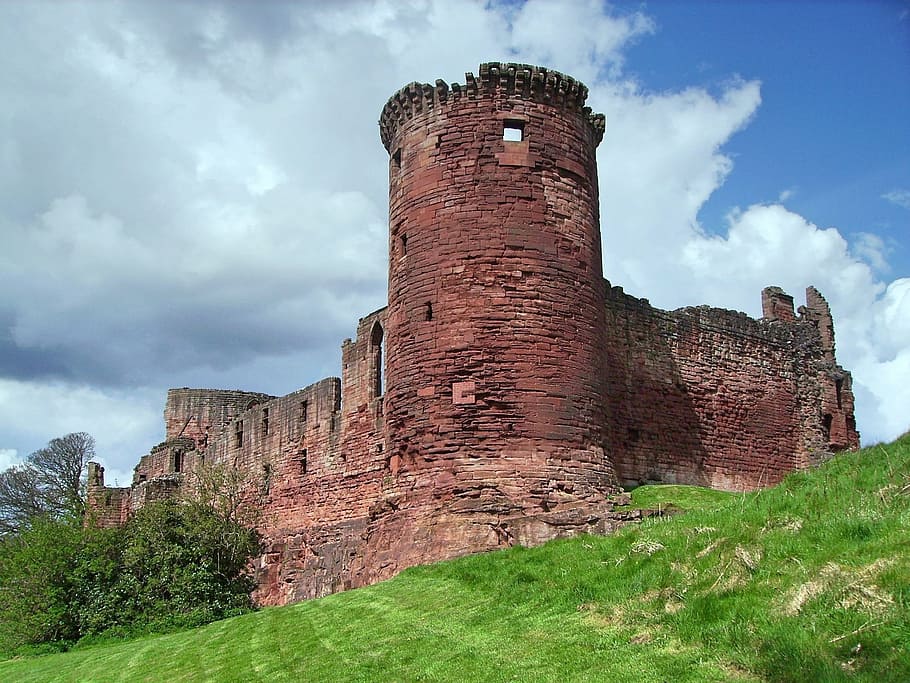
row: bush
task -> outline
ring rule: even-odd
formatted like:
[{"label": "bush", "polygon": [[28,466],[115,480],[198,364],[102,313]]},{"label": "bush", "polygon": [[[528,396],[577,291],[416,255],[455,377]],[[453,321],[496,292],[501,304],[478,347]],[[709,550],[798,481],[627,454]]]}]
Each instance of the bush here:
[{"label": "bush", "polygon": [[246,569],[248,561],[259,551],[257,534],[199,504],[164,501],[146,505],[121,530],[84,527],[75,521],[35,518],[24,532],[0,539],[0,651],[10,654],[41,646],[64,650],[80,639],[101,636],[120,637],[198,625],[252,609],[249,594],[254,586]]}]

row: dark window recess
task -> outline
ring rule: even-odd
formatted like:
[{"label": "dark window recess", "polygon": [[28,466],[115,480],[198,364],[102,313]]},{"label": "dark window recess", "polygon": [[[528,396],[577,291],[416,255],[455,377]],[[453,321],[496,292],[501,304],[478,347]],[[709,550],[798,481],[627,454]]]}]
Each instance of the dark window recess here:
[{"label": "dark window recess", "polygon": [[262,496],[268,496],[270,492],[270,487],[272,471],[271,464],[266,462],[263,466]]},{"label": "dark window recess", "polygon": [[105,500],[104,502],[105,506],[110,507],[112,504],[112,494],[110,493],[106,493],[105,496]]},{"label": "dark window recess", "polygon": [[307,449],[301,449],[299,456],[299,466],[301,474],[306,474],[308,470],[308,461],[307,463],[308,454]]},{"label": "dark window recess", "polygon": [[182,451],[175,451],[173,457],[173,471],[176,473],[180,473],[182,470]]},{"label": "dark window recess", "polygon": [[262,431],[264,435],[268,435],[270,432],[269,408],[265,407],[267,408],[263,408],[262,419]]},{"label": "dark window recess", "polygon": [[147,474],[139,474],[138,479],[141,483],[142,482],[147,480]]},{"label": "dark window recess", "polygon": [[408,239],[406,234],[401,234],[399,239],[401,251],[401,255],[404,256],[407,254],[407,245]]},{"label": "dark window recess", "polygon": [[835,382],[836,395],[836,399],[837,407],[840,408],[842,407],[842,399],[843,379],[837,379]]},{"label": "dark window recess", "polygon": [[304,400],[300,402],[300,421],[301,425],[305,427],[307,422],[308,416],[308,401]]},{"label": "dark window recess", "polygon": [[830,442],[830,436],[833,419],[832,414],[825,414],[823,417],[822,423],[824,439],[826,442]]},{"label": "dark window recess", "polygon": [[524,121],[508,120],[504,121],[503,136],[503,140],[509,142],[518,142],[524,139]]},{"label": "dark window recess", "polygon": [[235,442],[237,447],[243,447],[243,425],[242,421],[238,421],[235,426]]},{"label": "dark window recess", "polygon": [[392,168],[397,171],[401,169],[401,150],[397,149],[391,156]]},{"label": "dark window recess", "polygon": [[425,305],[425,317],[426,321],[433,321],[433,311],[431,302],[427,301]]},{"label": "dark window recess", "polygon": [[628,431],[628,441],[631,443],[637,443],[640,439],[640,433],[638,429],[630,428]]},{"label": "dark window recess", "polygon": [[383,395],[383,374],[384,370],[383,365],[383,328],[378,322],[374,324],[371,335],[371,345],[372,379],[372,398],[377,398]]}]

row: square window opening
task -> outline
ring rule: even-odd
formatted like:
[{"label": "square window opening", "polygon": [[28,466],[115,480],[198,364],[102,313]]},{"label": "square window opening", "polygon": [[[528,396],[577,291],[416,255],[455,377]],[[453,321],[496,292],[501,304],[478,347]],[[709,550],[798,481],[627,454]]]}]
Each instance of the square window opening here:
[{"label": "square window opening", "polygon": [[524,121],[508,120],[504,121],[503,136],[503,140],[509,142],[519,142],[524,140]]}]

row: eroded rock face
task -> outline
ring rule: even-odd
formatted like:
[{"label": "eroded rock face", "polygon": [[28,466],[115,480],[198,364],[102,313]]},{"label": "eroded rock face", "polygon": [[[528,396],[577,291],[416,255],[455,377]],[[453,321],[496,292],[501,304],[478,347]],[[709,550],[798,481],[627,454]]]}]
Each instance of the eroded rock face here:
[{"label": "eroded rock face", "polygon": [[265,551],[256,563],[261,604],[284,604],[378,581],[412,565],[520,543],[530,545],[580,531],[606,533],[635,516],[613,510],[618,485],[655,481],[690,483],[744,490],[772,484],[792,469],[806,467],[832,450],[857,446],[850,375],[835,363],[833,322],[826,302],[813,287],[796,316],[792,297],[775,287],[762,292],[764,319],[702,306],[666,313],[603,280],[595,150],[604,133],[604,119],[584,106],[587,89],[569,76],[535,66],[491,63],[461,84],[410,84],[391,97],[380,117],[381,138],[390,156],[389,306],[360,319],[355,338],[342,343],[342,373],[280,398],[246,391],[171,389],[165,410],[167,440],[139,460],[131,489],[107,489],[99,465],[90,470],[89,498],[99,524],[120,524],[140,505],[159,497],[188,494],[214,465],[231,472],[244,509],[266,538]]}]

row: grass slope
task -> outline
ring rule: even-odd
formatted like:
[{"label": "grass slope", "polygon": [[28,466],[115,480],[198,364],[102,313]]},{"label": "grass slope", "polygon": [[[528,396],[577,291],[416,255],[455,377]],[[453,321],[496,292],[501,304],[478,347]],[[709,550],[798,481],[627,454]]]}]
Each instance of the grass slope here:
[{"label": "grass slope", "polygon": [[[669,502],[694,509],[683,515],[649,521],[610,537],[585,537],[556,541],[535,549],[517,548],[409,570],[382,584],[284,608],[273,608],[186,632],[0,663],[0,681],[475,681],[759,681],[910,680],[910,435],[894,443],[840,456],[815,471],[791,475],[782,485],[764,492],[726,497],[668,489]],[[642,490],[639,495],[658,501],[659,491]]]}]

